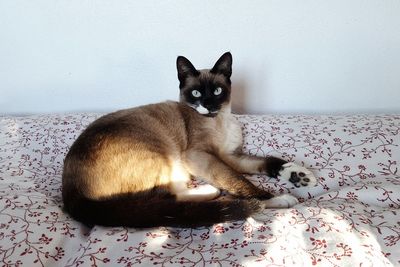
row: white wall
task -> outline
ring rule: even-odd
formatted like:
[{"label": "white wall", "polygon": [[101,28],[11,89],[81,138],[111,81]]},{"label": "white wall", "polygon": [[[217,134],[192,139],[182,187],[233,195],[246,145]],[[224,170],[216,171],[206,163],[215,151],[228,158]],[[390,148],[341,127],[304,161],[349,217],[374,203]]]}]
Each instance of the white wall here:
[{"label": "white wall", "polygon": [[42,1],[0,0],[0,113],[25,113],[100,110],[111,110],[177,98],[178,92],[175,64],[176,56],[185,55],[199,68],[211,67],[222,53],[229,50],[234,56],[234,107],[236,111],[252,113],[327,113],[350,112],[400,112],[400,0],[325,0],[214,1],[96,0],[52,0]]}]

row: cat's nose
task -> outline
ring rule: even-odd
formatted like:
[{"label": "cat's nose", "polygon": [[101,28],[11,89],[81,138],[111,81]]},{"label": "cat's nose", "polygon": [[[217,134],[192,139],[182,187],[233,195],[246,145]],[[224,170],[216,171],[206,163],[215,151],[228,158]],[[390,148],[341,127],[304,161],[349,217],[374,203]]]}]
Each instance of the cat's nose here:
[{"label": "cat's nose", "polygon": [[204,104],[203,102],[203,105],[206,109],[211,110],[213,106],[211,103],[209,103],[205,102]]},{"label": "cat's nose", "polygon": [[215,104],[215,99],[212,97],[205,97],[203,100],[203,106],[208,108],[212,108],[214,107],[216,103]]}]

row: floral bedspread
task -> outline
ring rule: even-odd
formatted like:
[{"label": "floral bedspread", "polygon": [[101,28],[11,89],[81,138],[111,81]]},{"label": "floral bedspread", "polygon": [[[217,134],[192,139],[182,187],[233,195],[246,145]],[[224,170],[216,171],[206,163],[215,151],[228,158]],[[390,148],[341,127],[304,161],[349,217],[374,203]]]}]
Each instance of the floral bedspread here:
[{"label": "floral bedspread", "polygon": [[231,223],[219,224],[209,228],[186,229],[174,228],[155,228],[147,229],[94,227],[90,229],[71,219],[62,211],[61,190],[61,178],[63,159],[69,147],[86,125],[101,115],[86,113],[80,114],[42,115],[19,117],[0,117],[0,256],[1,266],[250,266],[400,266],[400,115],[338,116],[262,116],[241,115],[236,117],[242,123],[245,139],[244,150],[251,154],[279,156],[311,168],[320,179],[316,188],[295,188],[289,183],[261,175],[250,176],[251,181],[258,186],[275,193],[290,193],[298,197],[301,203],[292,208],[266,210],[256,218]]}]

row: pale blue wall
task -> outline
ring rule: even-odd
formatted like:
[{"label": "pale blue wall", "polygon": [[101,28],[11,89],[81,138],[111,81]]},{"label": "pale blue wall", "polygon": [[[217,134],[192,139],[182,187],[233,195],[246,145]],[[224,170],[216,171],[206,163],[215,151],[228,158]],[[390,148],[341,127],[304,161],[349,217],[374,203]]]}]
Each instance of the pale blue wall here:
[{"label": "pale blue wall", "polygon": [[175,66],[176,55],[185,55],[199,68],[210,67],[223,52],[230,50],[234,57],[234,107],[237,111],[256,113],[310,113],[365,112],[400,111],[400,0],[353,0],[227,1],[161,1],[57,0],[37,1],[1,0],[0,5],[0,113],[53,112],[89,110],[111,110],[170,99],[177,99],[178,89]]}]

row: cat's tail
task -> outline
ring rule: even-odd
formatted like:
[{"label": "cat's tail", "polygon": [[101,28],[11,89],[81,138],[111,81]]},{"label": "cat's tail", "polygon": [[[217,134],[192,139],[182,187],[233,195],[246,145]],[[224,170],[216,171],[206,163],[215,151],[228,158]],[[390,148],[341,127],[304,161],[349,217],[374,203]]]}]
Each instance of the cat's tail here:
[{"label": "cat's tail", "polygon": [[65,207],[72,217],[90,226],[94,225],[113,226],[144,227],[170,226],[181,227],[189,227],[210,226],[217,223],[242,220],[264,209],[265,205],[263,201],[255,199],[237,199],[217,200],[202,202],[178,201],[171,199],[156,200],[152,199],[145,200],[131,199],[128,197],[120,197],[120,198],[98,201],[82,199],[74,204]]}]

